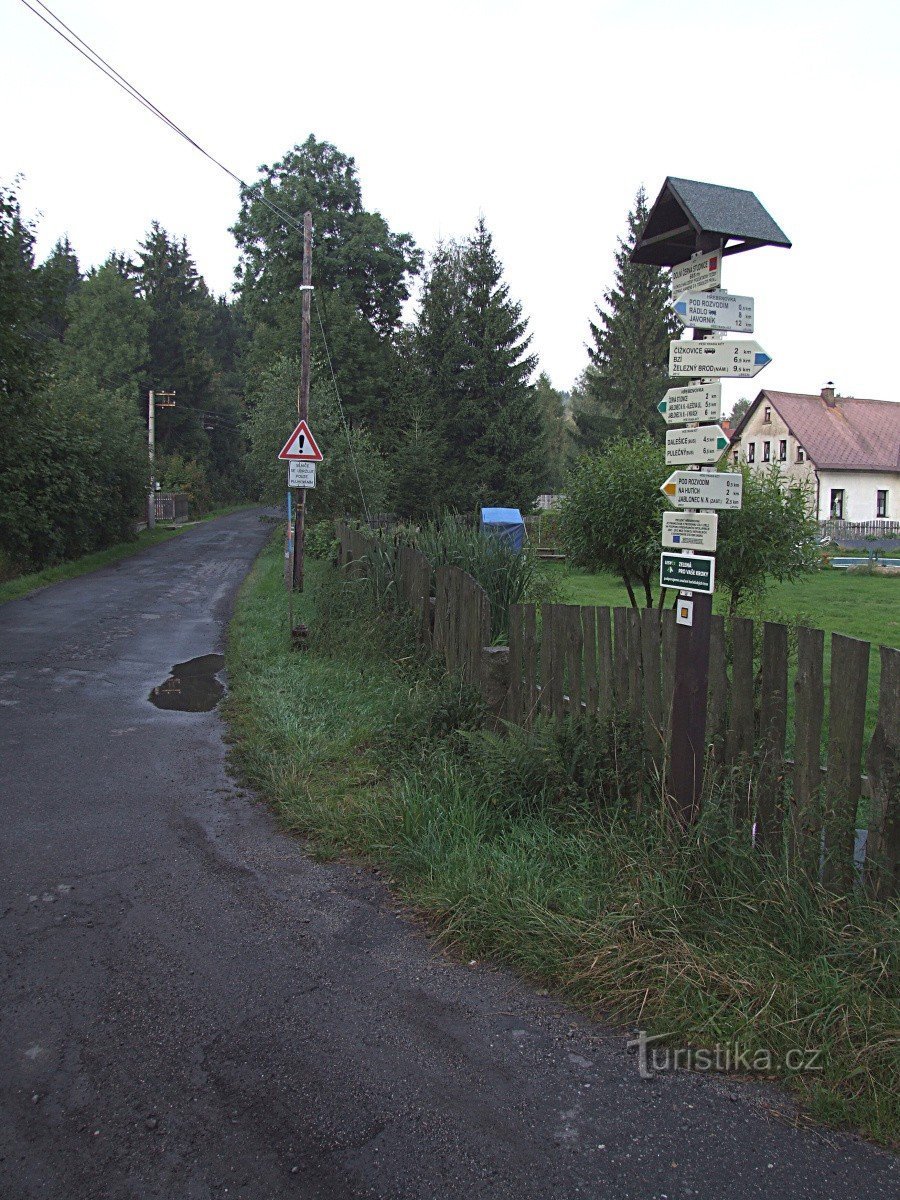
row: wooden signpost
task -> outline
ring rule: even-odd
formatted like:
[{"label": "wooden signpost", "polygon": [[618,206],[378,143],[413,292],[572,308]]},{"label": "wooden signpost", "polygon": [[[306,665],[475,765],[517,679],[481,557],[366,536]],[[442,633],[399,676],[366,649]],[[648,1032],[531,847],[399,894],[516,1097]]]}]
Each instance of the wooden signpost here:
[{"label": "wooden signpost", "polygon": [[670,428],[666,437],[666,462],[690,469],[675,471],[660,487],[676,508],[688,510],[664,516],[660,568],[661,587],[677,589],[676,657],[667,788],[676,814],[684,824],[694,820],[699,812],[706,752],[706,715],[715,560],[711,553],[697,554],[697,550],[714,551],[718,540],[716,511],[741,507],[743,477],[738,473],[719,473],[713,466],[727,450],[728,440],[717,423],[721,415],[721,378],[752,378],[772,360],[754,340],[727,340],[710,334],[714,331],[754,332],[754,299],[721,292],[723,256],[766,245],[791,246],[789,241],[752,192],[668,177],[630,257],[632,261],[670,267],[675,316],[693,331],[693,340],[678,339],[670,344],[669,375],[691,378],[689,387],[669,389],[657,408]]}]

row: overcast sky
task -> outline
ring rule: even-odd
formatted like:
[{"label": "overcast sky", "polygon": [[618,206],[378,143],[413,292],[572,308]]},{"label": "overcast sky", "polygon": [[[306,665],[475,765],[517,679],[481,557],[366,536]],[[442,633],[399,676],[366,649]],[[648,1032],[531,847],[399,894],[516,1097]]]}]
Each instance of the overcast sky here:
[{"label": "overcast sky", "polygon": [[[594,306],[613,279],[613,252],[639,184],[654,198],[667,174],[752,189],[795,244],[791,251],[767,248],[727,259],[722,284],[730,291],[756,297],[756,338],[774,360],[756,380],[726,385],[726,404],[761,387],[813,392],[832,379],[843,394],[900,400],[895,354],[898,266],[900,4],[893,0],[592,0],[485,0],[286,3],[282,0],[49,0],[49,7],[200,143],[245,179],[312,133],[356,158],[365,203],[429,251],[440,236],[466,235],[483,211],[514,295],[523,305],[541,362],[557,387],[568,388],[586,364],[585,343]],[[39,217],[39,256],[67,232],[85,269],[115,249],[131,253],[153,219],[185,237],[211,289],[229,291],[237,254],[228,228],[238,212],[237,185],[92,68],[18,0],[0,0],[0,181],[22,174],[25,213]]]}]

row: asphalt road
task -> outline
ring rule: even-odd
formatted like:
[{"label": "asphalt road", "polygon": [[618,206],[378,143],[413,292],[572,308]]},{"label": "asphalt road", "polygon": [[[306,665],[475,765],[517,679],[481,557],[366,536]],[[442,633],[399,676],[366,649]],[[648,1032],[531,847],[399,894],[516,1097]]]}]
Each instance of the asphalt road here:
[{"label": "asphalt road", "polygon": [[375,1197],[417,1200],[571,1198],[897,1197],[899,1179],[892,1156],[847,1136],[794,1128],[771,1110],[791,1111],[781,1092],[763,1086],[677,1073],[642,1080],[621,1032],[596,1026],[489,965],[456,963],[441,955],[369,871],[312,862],[228,776],[219,715],[158,710],[146,698],[177,662],[221,650],[233,594],[269,531],[252,512],[207,523],[117,565],[0,607],[0,1198],[176,1200]]}]

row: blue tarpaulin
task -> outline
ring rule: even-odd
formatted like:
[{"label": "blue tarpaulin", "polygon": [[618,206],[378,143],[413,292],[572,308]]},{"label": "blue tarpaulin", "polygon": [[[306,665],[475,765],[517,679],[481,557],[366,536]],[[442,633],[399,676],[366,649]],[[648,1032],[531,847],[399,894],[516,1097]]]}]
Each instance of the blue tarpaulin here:
[{"label": "blue tarpaulin", "polygon": [[525,534],[525,528],[523,519],[519,509],[515,508],[495,508],[482,507],[481,512],[481,526],[482,530],[507,542],[518,551],[522,550]]}]

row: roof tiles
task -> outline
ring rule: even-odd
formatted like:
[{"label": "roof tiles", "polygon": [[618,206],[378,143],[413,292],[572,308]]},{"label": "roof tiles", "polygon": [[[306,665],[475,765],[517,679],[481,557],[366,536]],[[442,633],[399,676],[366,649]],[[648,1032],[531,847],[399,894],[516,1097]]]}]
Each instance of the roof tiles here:
[{"label": "roof tiles", "polygon": [[828,404],[821,396],[764,390],[761,394],[777,411],[817,468],[900,471],[900,402],[836,396],[832,405]]}]

